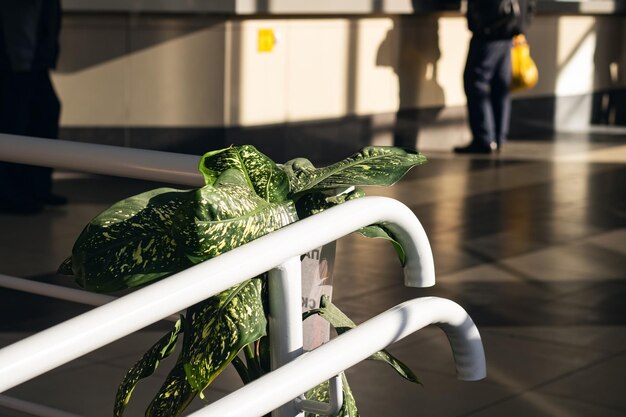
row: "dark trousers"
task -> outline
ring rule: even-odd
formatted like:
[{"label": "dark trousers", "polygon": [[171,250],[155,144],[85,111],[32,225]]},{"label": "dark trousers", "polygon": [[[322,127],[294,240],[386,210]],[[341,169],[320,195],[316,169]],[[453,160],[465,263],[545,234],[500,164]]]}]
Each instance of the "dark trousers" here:
[{"label": "dark trousers", "polygon": [[[54,90],[47,70],[23,72],[0,70],[0,132],[10,134],[49,138],[54,138],[58,136],[60,110],[60,103]],[[52,181],[51,176],[53,171],[49,168],[7,163],[2,162],[0,166],[0,203],[7,205],[24,206],[41,204],[46,197],[51,191]]]},{"label": "dark trousers", "polygon": [[470,44],[464,75],[464,87],[467,100],[469,123],[473,138],[472,143],[480,146],[489,145],[493,142],[499,145],[505,141],[509,125],[511,104],[509,91],[511,79],[511,40],[490,40],[473,37]]}]

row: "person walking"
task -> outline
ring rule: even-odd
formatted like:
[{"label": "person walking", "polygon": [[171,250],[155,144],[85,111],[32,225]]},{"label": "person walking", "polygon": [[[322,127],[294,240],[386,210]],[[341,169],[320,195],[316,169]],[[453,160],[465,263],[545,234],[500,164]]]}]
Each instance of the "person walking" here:
[{"label": "person walking", "polygon": [[511,110],[510,87],[512,70],[511,65],[511,49],[513,36],[524,33],[534,13],[536,6],[535,0],[468,0],[467,15],[468,28],[472,33],[466,64],[463,76],[470,130],[472,134],[472,141],[466,146],[454,148],[454,152],[461,154],[470,153],[487,154],[500,149],[506,138],[508,131]]},{"label": "person walking", "polygon": [[[56,67],[59,49],[59,36],[61,20],[61,9],[60,0],[0,0],[0,133],[50,138],[57,138],[59,129],[60,103],[51,82],[49,71]],[[60,205],[68,202],[64,197],[52,194],[52,168],[6,163],[0,163],[0,212],[26,214],[33,214],[42,210],[44,205]]]}]

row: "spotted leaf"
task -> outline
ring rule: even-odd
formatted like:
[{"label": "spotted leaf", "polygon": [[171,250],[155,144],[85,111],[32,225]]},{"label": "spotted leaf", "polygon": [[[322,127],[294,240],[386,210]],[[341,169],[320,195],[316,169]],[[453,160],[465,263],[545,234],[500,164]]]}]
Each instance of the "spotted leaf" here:
[{"label": "spotted leaf", "polygon": [[[333,415],[333,417],[357,417],[360,415],[357,409],[354,397],[344,373],[341,372],[343,396],[343,404],[339,412]],[[304,394],[306,399],[325,403],[329,403],[329,382],[326,381]],[[305,413],[305,417],[323,417],[319,415],[311,413]]]},{"label": "spotted leaf", "polygon": [[[296,211],[292,202],[271,203],[257,196],[255,192],[247,186],[241,173],[235,170],[228,170],[220,176],[213,187],[208,186],[203,188],[203,192],[198,207],[205,211],[197,214],[193,222],[180,221],[180,228],[176,231],[177,241],[181,242],[188,259],[195,263],[208,259],[242,245],[293,222],[298,219]],[[189,218],[187,214],[182,214],[182,219]]]},{"label": "spotted leaf", "polygon": [[[338,334],[344,333],[355,327],[355,323],[351,320],[333,304],[328,296],[322,295],[320,302],[320,307],[317,309],[313,309],[303,313],[303,320],[313,315],[320,315],[334,327]],[[419,380],[411,370],[407,366],[384,349],[372,355],[369,359],[384,362],[388,364],[401,376],[409,381],[420,384]]]},{"label": "spotted leaf", "polygon": [[197,393],[189,384],[186,377],[184,368],[179,356],[179,360],[167,377],[160,389],[150,404],[145,414],[148,417],[179,417],[193,399]]},{"label": "spotted leaf", "polygon": [[[73,246],[71,261],[71,269],[78,284],[87,289],[99,292],[109,292],[131,287],[178,272],[192,265],[180,250],[172,235],[174,222],[193,222],[193,218],[180,218],[178,213],[182,205],[193,203],[195,191],[184,191],[167,188],[159,188],[118,202],[92,220],[83,231]],[[69,260],[62,265],[62,272],[69,272]]]},{"label": "spotted leaf", "polygon": [[322,190],[309,193],[304,195],[296,201],[296,209],[299,219],[302,219],[321,212],[327,209],[343,203],[347,201],[365,196],[364,191],[358,188],[352,187],[338,189]]},{"label": "spotted leaf", "polygon": [[363,149],[359,152],[339,162],[324,168],[315,168],[309,160],[302,158],[292,160],[284,164],[283,169],[287,174],[290,185],[290,195],[300,194],[310,190],[327,189],[356,186],[390,186],[396,182],[410,169],[415,166],[426,162],[426,158],[417,152],[394,147],[382,147],[370,146]]},{"label": "spotted leaf", "polygon": [[184,356],[183,360],[187,379],[193,388],[200,392],[210,384],[235,357],[243,347],[257,340],[266,334],[267,323],[262,302],[262,284],[260,279],[252,279],[229,289],[190,308],[187,313],[186,334],[183,349]]},{"label": "spotted leaf", "polygon": [[[136,286],[173,274],[268,233],[297,220],[295,209],[291,202],[271,203],[259,197],[249,186],[241,172],[232,169],[224,172],[213,184],[195,190],[183,191],[164,188],[137,195],[117,203],[95,218],[84,230],[74,245],[71,260],[71,269],[81,287],[100,292],[108,292]],[[68,272],[70,261],[65,261],[61,267],[61,272]]]},{"label": "spotted leaf", "polygon": [[162,360],[170,355],[175,348],[178,336],[181,331],[182,320],[179,319],[176,323],[174,329],[169,332],[164,336],[146,352],[140,360],[129,370],[118,388],[115,401],[114,412],[114,416],[118,417],[122,416],[125,408],[129,401],[133,391],[140,379],[142,379],[152,375]]},{"label": "spotted leaf", "polygon": [[234,146],[224,149],[207,153],[201,159],[199,169],[204,177],[206,184],[213,184],[223,172],[229,169],[235,169],[241,172],[254,190],[260,197],[270,202],[281,202],[285,200],[289,191],[289,183],[286,175],[275,162],[250,145]]}]

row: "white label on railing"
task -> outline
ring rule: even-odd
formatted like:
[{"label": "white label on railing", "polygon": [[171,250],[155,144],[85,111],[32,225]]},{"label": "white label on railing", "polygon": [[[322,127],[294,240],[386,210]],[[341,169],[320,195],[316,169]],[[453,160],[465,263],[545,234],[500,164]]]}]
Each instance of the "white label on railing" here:
[{"label": "white label on railing", "polygon": [[[333,242],[322,247],[316,249],[305,254],[302,260],[302,306],[303,312],[319,307],[320,298],[324,295],[332,297],[332,274],[334,265],[336,244],[337,243]],[[308,318],[303,324],[304,340],[304,350],[311,350],[319,346],[329,340],[330,336],[330,326],[327,321],[318,316]]]}]

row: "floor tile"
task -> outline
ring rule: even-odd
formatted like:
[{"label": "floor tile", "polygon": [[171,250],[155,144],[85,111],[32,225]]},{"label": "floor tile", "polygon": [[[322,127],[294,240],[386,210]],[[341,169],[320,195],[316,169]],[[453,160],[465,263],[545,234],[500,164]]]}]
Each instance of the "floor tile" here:
[{"label": "floor tile", "polygon": [[[48,406],[87,417],[102,417],[111,415],[115,394],[119,383],[125,374],[126,370],[115,367],[100,364],[81,362],[81,366],[58,369],[7,391],[6,395]],[[137,416],[141,415],[161,385],[162,378],[154,377],[141,380],[134,391],[125,415],[132,416]],[[221,388],[216,385],[205,390],[206,401],[210,403],[227,395],[229,391],[235,389],[242,384],[227,386],[225,380],[234,381],[231,374],[221,382]],[[204,405],[205,401],[196,398],[187,410],[196,410]]]},{"label": "floor tile", "polygon": [[626,317],[626,306],[623,301],[626,296],[626,280],[624,281],[607,281],[598,283],[586,289],[562,297],[559,301],[566,304],[571,304],[601,311],[608,315],[613,315],[619,317]]},{"label": "floor tile", "polygon": [[[487,375],[486,382],[504,387],[511,392],[523,392],[535,386],[552,380],[610,355],[610,353],[534,340],[516,338],[496,333],[491,333],[488,328],[480,328],[487,361]],[[448,341],[443,333],[438,337],[429,337],[425,340],[415,334],[413,339],[417,341],[413,344],[406,342],[398,347],[392,346],[389,351],[412,368],[418,375],[423,370],[454,376],[455,372],[453,358]]]},{"label": "floor tile", "polygon": [[508,278],[498,282],[493,280],[475,281],[470,280],[453,282],[444,278],[432,288],[408,288],[399,283],[369,292],[360,292],[355,295],[335,293],[334,300],[341,309],[352,317],[370,317],[409,299],[427,296],[436,296],[450,299],[461,305],[480,326],[495,326],[512,325],[517,326],[546,325],[621,324],[625,318],[603,309],[559,301],[564,295],[576,293],[594,286],[589,283],[571,283],[557,284],[522,280],[514,280],[514,275],[506,274],[507,270],[499,274]]},{"label": "floor tile", "polygon": [[580,401],[575,398],[565,398],[532,392],[521,395],[474,412],[471,411],[465,414],[459,415],[465,417],[499,417],[503,416],[512,417],[525,417],[529,416],[538,417],[619,417],[624,416],[624,412],[620,410],[604,407]]},{"label": "floor tile", "polygon": [[475,382],[469,382],[459,381],[453,376],[422,370],[418,373],[418,377],[422,379],[424,385],[420,386],[404,380],[382,364],[368,361],[348,370],[346,374],[355,398],[361,417],[393,416],[398,417],[406,417],[418,415],[432,417],[455,416],[461,415],[464,410],[478,408],[507,396],[508,392],[506,388],[483,381]]},{"label": "floor tile", "polygon": [[622,254],[622,255],[626,255],[626,228],[620,229],[594,236],[586,241],[587,242],[604,248],[609,250],[618,252]]},{"label": "floor tile", "polygon": [[617,253],[605,250],[589,244],[584,243],[580,244],[568,245],[555,247],[525,255],[500,261],[505,265],[537,280],[553,282],[583,281],[596,281],[612,279],[622,280],[626,278],[626,257],[621,256]]},{"label": "floor tile", "polygon": [[626,415],[626,399],[623,394],[624,392],[624,382],[623,374],[626,367],[626,354],[622,353],[600,362],[592,366],[585,367],[542,387],[538,392],[570,398],[575,398],[593,404],[619,409]]},{"label": "floor tile", "polygon": [[528,230],[524,230],[525,235],[523,239],[513,231],[506,231],[467,241],[464,246],[467,252],[477,255],[481,255],[483,259],[490,260],[506,258],[511,257],[546,248],[548,244],[528,235]]},{"label": "floor tile", "polygon": [[0,323],[0,331],[29,331],[42,330],[54,325],[62,322],[90,310],[92,307],[31,294],[10,290],[0,288],[0,296],[4,300],[0,304],[0,313],[4,319]]},{"label": "floor tile", "polygon": [[550,342],[562,345],[568,345],[591,349],[598,351],[615,352],[619,352],[623,351],[626,344],[626,326],[584,326],[574,325],[572,326],[508,326],[498,327],[492,326],[485,330],[491,333],[499,333],[506,334],[515,339],[515,338]]},{"label": "floor tile", "polygon": [[523,283],[523,278],[509,272],[495,263],[489,264],[482,264],[478,266],[464,269],[457,272],[445,274],[438,274],[436,286],[444,286],[465,283],[509,283],[516,284]]},{"label": "floor tile", "polygon": [[29,414],[13,410],[0,406],[0,414],[4,417],[33,417]]}]

